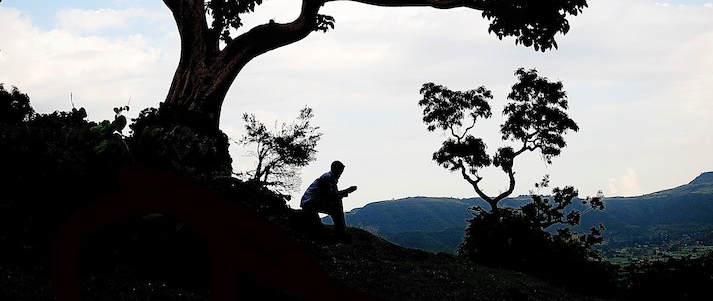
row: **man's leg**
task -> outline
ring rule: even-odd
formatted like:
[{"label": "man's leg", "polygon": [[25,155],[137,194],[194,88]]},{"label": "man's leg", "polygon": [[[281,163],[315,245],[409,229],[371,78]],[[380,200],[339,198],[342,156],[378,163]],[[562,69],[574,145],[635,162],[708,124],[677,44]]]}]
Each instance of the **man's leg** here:
[{"label": "man's leg", "polygon": [[308,228],[314,230],[320,230],[323,225],[319,217],[317,205],[307,203],[303,208],[303,213],[305,217]]},{"label": "man's leg", "polygon": [[346,238],[346,229],[345,216],[344,216],[342,200],[340,199],[335,202],[330,204],[329,209],[327,213],[331,216],[334,223],[335,236],[342,238]]}]

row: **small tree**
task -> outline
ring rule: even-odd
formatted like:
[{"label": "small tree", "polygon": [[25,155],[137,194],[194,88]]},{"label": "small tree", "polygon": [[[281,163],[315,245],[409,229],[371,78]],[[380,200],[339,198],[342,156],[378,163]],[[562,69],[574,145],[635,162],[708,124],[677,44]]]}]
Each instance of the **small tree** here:
[{"label": "small tree", "polygon": [[[562,148],[566,146],[563,136],[567,130],[577,131],[579,126],[564,112],[568,107],[566,94],[561,82],[552,82],[538,75],[535,69],[527,71],[522,68],[514,71],[519,80],[513,87],[508,99],[512,101],[506,105],[502,114],[508,117],[500,130],[503,141],[508,140],[521,144],[516,147],[500,147],[492,158],[486,151],[486,146],[482,139],[474,137],[470,132],[479,118],[490,118],[492,113],[487,99],[492,99],[492,93],[483,86],[473,90],[463,91],[451,91],[447,87],[430,83],[424,84],[419,92],[424,96],[418,103],[423,107],[423,120],[429,131],[440,129],[449,133],[449,137],[438,151],[433,154],[433,160],[443,167],[455,172],[460,172],[464,179],[470,183],[478,195],[489,204],[493,212],[498,210],[497,203],[511,194],[515,187],[515,180],[513,166],[515,158],[526,151],[539,151],[546,163],[550,164],[552,158],[559,155]],[[480,187],[481,177],[478,172],[491,164],[501,168],[509,177],[509,185],[507,190],[495,196],[487,196]]]},{"label": "small tree", "polygon": [[[566,145],[563,136],[568,130],[578,131],[578,126],[565,112],[568,107],[566,95],[561,82],[552,82],[538,75],[535,69],[527,71],[521,68],[514,73],[519,79],[508,96],[509,101],[503,110],[506,120],[500,127],[502,140],[517,143],[516,147],[508,146],[500,147],[492,157],[488,155],[484,141],[470,134],[478,119],[491,117],[491,109],[487,101],[494,96],[484,87],[466,91],[451,91],[446,87],[430,83],[424,84],[421,90],[423,98],[418,104],[424,108],[423,119],[429,131],[440,129],[451,135],[433,155],[433,160],[452,171],[458,172],[471,184],[478,195],[490,205],[490,212],[478,207],[472,208],[474,215],[468,222],[463,241],[458,250],[458,254],[480,264],[523,271],[577,289],[587,290],[586,284],[611,287],[606,279],[613,279],[611,265],[598,261],[591,261],[598,256],[591,246],[602,241],[602,228],[592,228],[589,234],[572,233],[571,228],[579,224],[582,213],[568,208],[578,196],[577,190],[570,186],[554,189],[550,198],[531,191],[532,202],[520,208],[498,208],[498,202],[512,194],[515,187],[515,175],[513,168],[515,158],[527,151],[538,151],[546,163],[551,164],[552,158],[558,156]],[[509,183],[507,190],[495,196],[487,196],[480,187],[481,177],[477,172],[491,165],[495,165],[508,175]],[[583,204],[595,209],[603,209],[602,195],[582,200]],[[536,184],[537,189],[549,186],[549,179],[546,175],[541,182]],[[546,230],[555,225],[559,227],[554,235]],[[572,275],[582,275],[573,282]]]},{"label": "small tree", "polygon": [[271,187],[283,192],[298,191],[300,183],[299,172],[300,168],[315,160],[315,156],[317,152],[315,148],[322,134],[318,131],[319,127],[313,127],[310,123],[310,119],[314,116],[311,108],[306,107],[301,110],[296,120],[290,124],[283,123],[279,126],[275,125],[275,131],[269,131],[265,125],[256,119],[254,114],[244,114],[246,134],[242,136],[238,143],[245,145],[255,144],[256,150],[247,153],[257,159],[256,169],[248,172],[249,180],[261,186]]}]

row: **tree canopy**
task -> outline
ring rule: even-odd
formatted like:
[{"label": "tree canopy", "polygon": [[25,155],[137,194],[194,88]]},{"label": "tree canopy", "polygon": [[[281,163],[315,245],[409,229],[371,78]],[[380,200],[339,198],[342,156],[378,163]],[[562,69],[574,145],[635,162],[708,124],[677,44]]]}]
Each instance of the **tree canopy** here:
[{"label": "tree canopy", "polygon": [[[540,77],[535,69],[527,70],[521,68],[515,71],[518,80],[507,97],[510,101],[503,110],[506,120],[500,127],[503,141],[511,141],[520,145],[500,147],[492,157],[486,152],[486,145],[482,138],[475,137],[470,133],[478,120],[492,116],[488,100],[493,98],[492,93],[483,86],[476,89],[465,91],[453,91],[444,86],[431,83],[424,84],[420,91],[423,97],[418,103],[423,109],[423,120],[429,131],[442,130],[450,134],[440,149],[433,154],[434,161],[453,172],[458,172],[471,184],[478,195],[491,205],[491,210],[497,210],[497,203],[512,193],[515,187],[513,165],[515,158],[526,151],[539,151],[546,163],[550,164],[552,158],[559,155],[566,144],[563,135],[569,130],[577,131],[579,126],[565,113],[568,106],[566,93],[561,82],[552,82],[544,77]],[[489,196],[484,193],[479,185],[482,178],[478,173],[481,169],[494,164],[509,176],[509,188],[496,196]]]}]

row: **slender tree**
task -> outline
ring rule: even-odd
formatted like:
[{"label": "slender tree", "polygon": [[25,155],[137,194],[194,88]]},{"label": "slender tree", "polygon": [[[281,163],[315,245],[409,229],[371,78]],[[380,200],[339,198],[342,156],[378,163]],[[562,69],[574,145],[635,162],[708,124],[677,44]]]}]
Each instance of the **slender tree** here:
[{"label": "slender tree", "polygon": [[[257,56],[277,48],[299,41],[315,31],[324,31],[334,28],[335,21],[333,17],[318,13],[325,4],[337,0],[302,0],[299,16],[289,23],[279,23],[272,21],[254,27],[237,36],[231,33],[243,26],[241,17],[254,11],[264,0],[162,0],[172,13],[179,31],[181,42],[180,59],[163,107],[190,112],[194,116],[199,116],[201,127],[217,129],[222,105],[225,96],[233,81],[245,65]],[[569,30],[567,16],[579,14],[587,5],[586,0],[347,0],[371,5],[391,7],[414,6],[428,6],[441,9],[463,7],[482,11],[482,16],[490,21],[489,32],[495,33],[499,39],[512,35],[517,43],[542,51],[558,47],[554,37],[558,33],[566,34]]]},{"label": "slender tree", "polygon": [[[568,107],[567,98],[561,82],[551,82],[546,78],[538,76],[537,71],[520,68],[515,73],[519,81],[513,86],[503,113],[507,118],[500,128],[502,140],[514,142],[515,146],[500,147],[492,157],[486,151],[486,145],[481,138],[474,137],[471,133],[478,119],[492,117],[491,109],[487,101],[492,98],[492,93],[483,86],[473,90],[463,91],[451,91],[447,87],[430,83],[425,83],[420,91],[423,97],[419,102],[423,109],[423,120],[430,132],[440,128],[451,135],[433,155],[433,160],[453,172],[460,172],[463,178],[471,184],[477,194],[490,205],[492,212],[498,211],[497,203],[512,193],[516,183],[513,167],[515,158],[527,151],[538,151],[547,164],[551,164],[551,159],[559,154],[566,145],[563,135],[569,130],[578,131],[578,126],[565,112]],[[478,174],[480,170],[491,165],[498,167],[509,177],[509,184],[506,190],[495,196],[486,195],[479,184],[483,178]]]},{"label": "slender tree", "polygon": [[257,120],[253,114],[244,114],[246,134],[240,139],[239,143],[245,145],[254,145],[256,150],[247,153],[257,159],[256,168],[247,173],[249,179],[261,186],[271,187],[282,192],[295,191],[299,189],[299,169],[314,160],[317,152],[315,148],[322,134],[318,131],[319,127],[315,127],[310,124],[310,119],[314,116],[311,108],[305,107],[300,112],[296,120],[290,124],[283,123],[278,128],[277,124],[274,131],[270,131],[263,123]]}]

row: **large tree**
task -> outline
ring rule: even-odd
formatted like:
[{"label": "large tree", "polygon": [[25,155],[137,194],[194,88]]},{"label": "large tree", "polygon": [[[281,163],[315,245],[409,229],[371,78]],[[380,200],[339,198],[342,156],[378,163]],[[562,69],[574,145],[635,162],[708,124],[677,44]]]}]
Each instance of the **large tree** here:
[{"label": "large tree", "polygon": [[[273,21],[256,26],[237,36],[230,32],[242,27],[241,16],[253,12],[264,0],[162,0],[173,13],[181,39],[181,51],[180,60],[164,105],[195,114],[204,127],[217,129],[224,97],[232,83],[244,66],[254,58],[271,50],[299,41],[315,31],[326,31],[334,26],[334,18],[318,13],[325,4],[337,0],[303,0],[299,16],[290,23],[277,23]],[[567,15],[578,15],[587,5],[586,0],[344,0],[379,6],[428,6],[441,9],[464,7],[482,11],[482,16],[491,22],[488,30],[500,37],[515,36],[515,42],[542,51],[557,47],[554,37],[557,33],[567,33],[569,29]]]}]

